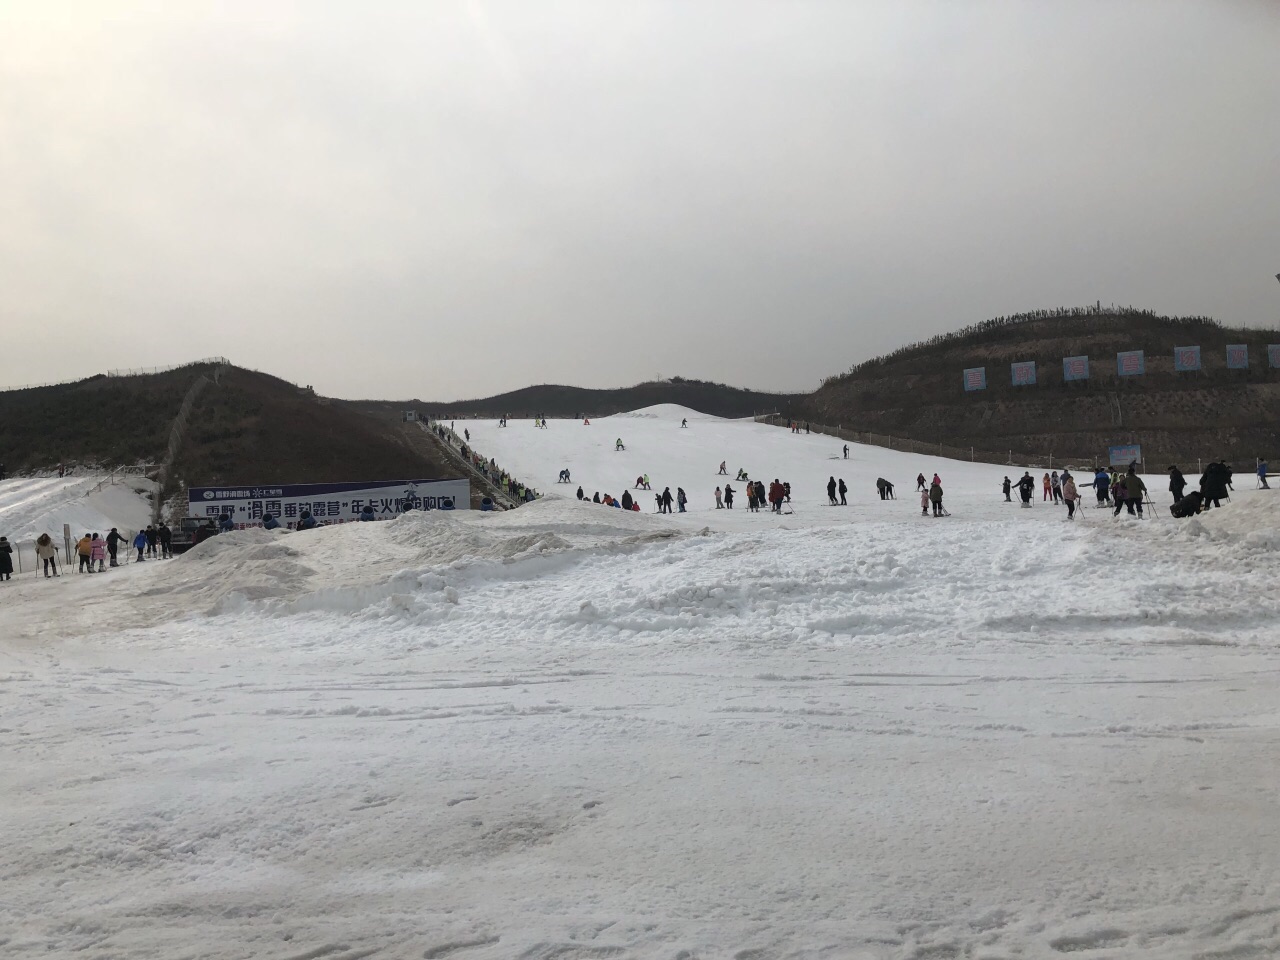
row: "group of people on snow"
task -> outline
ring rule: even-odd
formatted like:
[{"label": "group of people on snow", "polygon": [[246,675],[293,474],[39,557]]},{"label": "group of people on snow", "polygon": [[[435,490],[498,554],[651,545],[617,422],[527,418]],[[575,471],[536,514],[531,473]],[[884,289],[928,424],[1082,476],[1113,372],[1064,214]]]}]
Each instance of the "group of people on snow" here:
[{"label": "group of people on snow", "polygon": [[[138,530],[132,539],[125,537],[114,526],[104,538],[99,532],[86,533],[73,544],[72,551],[77,562],[77,571],[81,573],[106,572],[108,561],[111,568],[119,566],[119,555],[123,544],[126,551],[130,545],[137,551],[135,563],[150,558],[171,558],[172,530],[162,521],[158,524]],[[34,540],[38,569],[42,569],[46,579],[61,576],[58,549],[52,536],[43,532]],[[0,580],[11,580],[14,569],[14,545],[4,536],[0,536]]]}]

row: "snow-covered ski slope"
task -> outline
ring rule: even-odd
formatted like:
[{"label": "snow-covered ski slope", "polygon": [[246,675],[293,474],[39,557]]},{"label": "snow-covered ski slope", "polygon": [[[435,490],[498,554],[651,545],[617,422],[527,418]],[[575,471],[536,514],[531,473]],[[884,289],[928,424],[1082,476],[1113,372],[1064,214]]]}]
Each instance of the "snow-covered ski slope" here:
[{"label": "snow-covered ski slope", "polygon": [[128,478],[125,482],[103,484],[104,476],[79,476],[75,477],[13,478],[0,481],[0,534],[8,537],[11,542],[29,541],[46,532],[61,542],[63,524],[70,524],[73,537],[79,538],[85,532],[105,534],[114,526],[133,531],[150,520],[150,502],[137,491],[150,487],[152,482],[142,478]]},{"label": "snow-covered ski slope", "polygon": [[[440,512],[298,533],[253,530],[219,537],[178,558],[86,577],[0,583],[0,813],[5,829],[0,920],[3,955],[245,958],[859,958],[1262,958],[1280,953],[1280,786],[1273,761],[1280,746],[1280,505],[1269,492],[1240,489],[1234,503],[1195,521],[1105,519],[1091,507],[1076,525],[1040,504],[1031,511],[999,503],[1000,467],[891,459],[891,452],[858,449],[846,473],[856,507],[824,508],[827,442],[754,425],[630,417],[592,424],[471,428],[477,448],[550,489],[565,464],[588,488],[616,493],[609,451],[555,449],[556,437],[596,430],[638,452],[665,431],[677,438],[619,470],[689,490],[699,514],[666,518],[551,497],[509,513]],[[719,460],[794,483],[797,513],[783,518],[703,509]],[[952,519],[922,520],[908,490],[917,472],[936,469],[946,483]],[[897,479],[904,499],[882,506],[867,478]]]},{"label": "snow-covered ski slope", "polygon": [[[575,496],[579,484],[588,498],[596,492],[620,497],[626,488],[640,499],[642,510],[654,511],[654,494],[683,487],[689,498],[688,510],[705,523],[713,519],[719,529],[759,528],[756,517],[746,517],[746,496],[736,500],[732,517],[715,510],[714,490],[728,481],[739,494],[743,486],[734,479],[740,468],[767,485],[775,478],[793,485],[792,515],[784,519],[788,526],[858,521],[911,519],[921,513],[915,477],[941,475],[947,509],[955,515],[985,519],[1006,518],[1017,507],[1003,502],[1002,481],[1007,475],[1015,484],[1026,468],[974,463],[910,454],[876,446],[850,444],[849,460],[843,457],[844,441],[827,436],[799,433],[749,420],[723,420],[674,405],[661,405],[590,422],[551,420],[547,429],[536,428],[533,421],[513,421],[503,429],[493,421],[457,421],[457,431],[469,430],[473,447],[537,490],[559,496]],[[1031,469],[1036,485],[1035,508],[1017,519],[1065,520],[1065,508],[1042,503],[1041,480],[1047,469]],[[829,508],[826,487],[830,477],[846,481],[849,506],[840,511]],[[876,482],[881,476],[895,485],[896,503],[879,501]],[[1167,477],[1145,477],[1159,503],[1167,502]],[[635,480],[647,473],[653,491],[635,491]],[[573,482],[568,486],[556,483],[560,471],[568,467]],[[718,476],[720,462],[725,461],[729,476]],[[1092,472],[1079,473],[1081,482],[1092,480]],[[1092,488],[1083,490],[1092,508]],[[626,449],[614,450],[619,438]]]}]

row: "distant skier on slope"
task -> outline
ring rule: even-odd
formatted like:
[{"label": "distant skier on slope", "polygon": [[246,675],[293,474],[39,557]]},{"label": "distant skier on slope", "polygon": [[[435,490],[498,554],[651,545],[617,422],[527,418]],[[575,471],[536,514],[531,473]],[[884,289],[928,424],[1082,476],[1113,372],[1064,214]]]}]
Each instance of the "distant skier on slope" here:
[{"label": "distant skier on slope", "polygon": [[625,450],[625,447],[620,437],[616,439],[615,446],[615,452]]},{"label": "distant skier on slope", "polygon": [[719,466],[719,470],[718,475],[728,475],[727,470],[726,461],[722,461]]},{"label": "distant skier on slope", "polygon": [[917,477],[917,491],[924,489],[926,489],[928,485],[924,476],[921,472]]},{"label": "distant skier on slope", "polygon": [[[881,500],[895,499],[893,484],[883,478],[878,478],[876,482],[877,489]],[[921,474],[920,480],[924,480]]]},{"label": "distant skier on slope", "polygon": [[849,459],[849,447],[847,443],[843,445],[843,459]]},{"label": "distant skier on slope", "polygon": [[687,428],[687,418],[682,418],[681,427],[682,428]]}]

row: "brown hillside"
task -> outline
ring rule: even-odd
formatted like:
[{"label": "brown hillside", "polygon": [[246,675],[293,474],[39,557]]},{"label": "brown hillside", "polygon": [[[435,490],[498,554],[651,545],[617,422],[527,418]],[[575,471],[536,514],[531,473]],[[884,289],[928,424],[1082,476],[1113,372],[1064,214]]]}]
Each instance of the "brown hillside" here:
[{"label": "brown hillside", "polygon": [[[1280,372],[1267,367],[1267,344],[1280,341],[1275,331],[1230,329],[1204,318],[1168,318],[1146,312],[1087,309],[1064,314],[1040,313],[991,322],[860,364],[848,373],[828,380],[793,413],[820,423],[950,445],[1088,459],[1103,455],[1110,444],[1141,443],[1149,461],[1226,457],[1243,465],[1275,452],[1280,432]],[[1146,375],[1120,378],[1115,365],[1117,351],[1145,350]],[[1175,346],[1201,345],[1203,371],[1175,372],[1172,365]],[[1080,355],[1090,357],[1090,380],[1064,382],[1061,358]],[[1009,363],[1032,360],[1037,362],[1037,385],[1014,387],[1011,382]],[[1250,370],[1227,370],[1225,356],[1227,343],[1250,346]],[[966,393],[962,384],[963,369],[986,366],[988,389]]]}]

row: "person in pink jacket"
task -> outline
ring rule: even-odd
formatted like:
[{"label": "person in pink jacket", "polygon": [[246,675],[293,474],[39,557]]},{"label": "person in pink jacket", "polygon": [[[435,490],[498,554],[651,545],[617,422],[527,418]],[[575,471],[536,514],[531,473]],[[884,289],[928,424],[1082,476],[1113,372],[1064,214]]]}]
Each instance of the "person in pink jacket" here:
[{"label": "person in pink jacket", "polygon": [[95,562],[97,571],[101,572],[105,570],[106,544],[105,540],[100,537],[98,533],[93,533],[90,545],[90,572],[93,572]]}]

